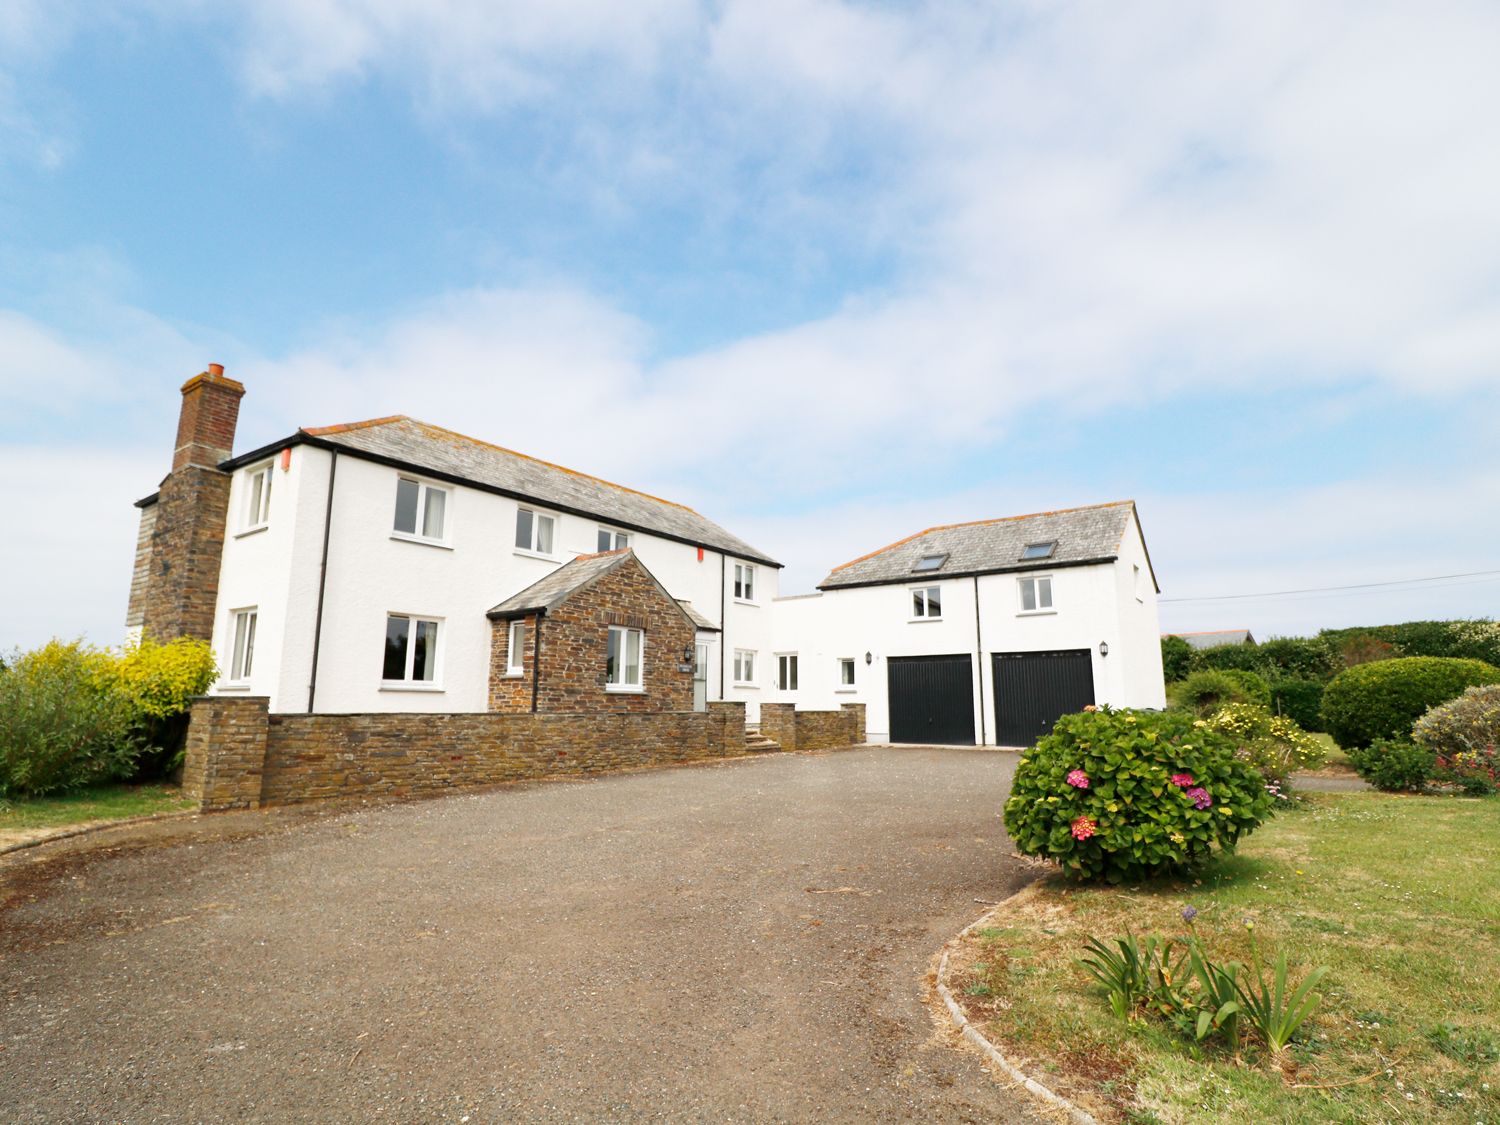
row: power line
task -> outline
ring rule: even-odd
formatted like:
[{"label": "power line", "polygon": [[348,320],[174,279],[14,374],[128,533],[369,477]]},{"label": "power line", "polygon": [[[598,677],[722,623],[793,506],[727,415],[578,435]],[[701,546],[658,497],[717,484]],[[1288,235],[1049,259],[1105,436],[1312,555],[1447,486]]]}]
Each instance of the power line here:
[{"label": "power line", "polygon": [[1500,576],[1500,569],[1399,580],[1257,593],[1209,596],[1167,598],[1158,599],[1162,603],[1200,602],[1266,598],[1302,594],[1326,593],[1436,582],[1454,579],[1493,576]]}]

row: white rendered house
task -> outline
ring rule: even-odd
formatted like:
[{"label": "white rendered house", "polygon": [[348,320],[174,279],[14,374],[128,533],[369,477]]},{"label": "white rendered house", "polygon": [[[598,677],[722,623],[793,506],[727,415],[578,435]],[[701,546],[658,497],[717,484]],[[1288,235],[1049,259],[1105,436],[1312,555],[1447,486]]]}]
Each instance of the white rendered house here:
[{"label": "white rendered house", "polygon": [[825,709],[843,702],[864,702],[870,741],[1028,746],[1062,714],[1090,704],[1158,708],[1165,704],[1159,641],[1156,582],[1133,501],[929,529],[832,570],[812,595],[779,598],[774,605],[770,702],[794,702],[799,709]]},{"label": "white rendered house", "polygon": [[[769,654],[771,604],[777,593],[780,564],[684,506],[401,416],[339,426],[306,429],[247,453],[228,457],[242,387],[214,367],[186,385],[174,473],[145,501],[128,625],[160,635],[210,635],[222,671],[212,693],[268,696],[272,712],[474,712],[488,709],[492,627],[485,611],[580,556],[628,547],[697,624],[695,703],[742,700],[754,717]],[[216,583],[197,616],[182,607],[212,583],[206,567],[191,591],[169,589],[188,563],[220,548]],[[197,493],[183,501],[176,477],[196,472],[214,487],[227,483],[227,503]],[[170,538],[189,508],[211,526]],[[647,658],[683,662],[686,653],[652,653]]]},{"label": "white rendered house", "polygon": [[[753,723],[764,701],[816,712],[862,703],[871,741],[1028,745],[1063,713],[1094,703],[1151,708],[1164,706],[1155,577],[1132,501],[930,529],[832,570],[812,596],[778,598],[780,564],[690,508],[402,416],[299,431],[247,453],[232,453],[242,387],[212,365],[185,385],[172,473],[143,501],[127,626],[163,639],[186,634],[211,640],[222,672],[212,694],[265,697],[277,713],[483,712],[517,696],[515,677],[532,675],[531,710],[547,673],[599,687],[589,709],[666,706],[668,693],[651,698],[646,681],[666,669],[693,680],[692,706],[739,701]],[[569,651],[562,633],[547,647],[542,611],[496,628],[490,612],[577,560],[629,550],[657,594],[659,638],[688,629],[694,642],[655,643],[644,611],[622,604],[597,611],[598,651]]]}]

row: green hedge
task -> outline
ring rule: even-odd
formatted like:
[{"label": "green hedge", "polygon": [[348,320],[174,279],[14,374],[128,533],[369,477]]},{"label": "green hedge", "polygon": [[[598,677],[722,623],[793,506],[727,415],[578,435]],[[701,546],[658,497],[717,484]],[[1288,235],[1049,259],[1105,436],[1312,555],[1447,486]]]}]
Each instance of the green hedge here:
[{"label": "green hedge", "polygon": [[1425,656],[1480,660],[1500,667],[1500,623],[1485,619],[1421,622],[1321,631],[1318,637],[1338,649],[1348,642],[1367,637],[1395,646],[1403,656]]},{"label": "green hedge", "polygon": [[1412,724],[1430,708],[1459,696],[1470,686],[1500,682],[1500,669],[1482,661],[1432,657],[1405,657],[1360,665],[1343,672],[1328,685],[1323,696],[1322,715],[1327,731],[1346,749],[1363,748],[1380,739],[1410,740]]},{"label": "green hedge", "polygon": [[1324,730],[1321,714],[1324,685],[1316,680],[1286,679],[1271,682],[1272,711],[1290,718],[1305,730],[1319,732]]}]

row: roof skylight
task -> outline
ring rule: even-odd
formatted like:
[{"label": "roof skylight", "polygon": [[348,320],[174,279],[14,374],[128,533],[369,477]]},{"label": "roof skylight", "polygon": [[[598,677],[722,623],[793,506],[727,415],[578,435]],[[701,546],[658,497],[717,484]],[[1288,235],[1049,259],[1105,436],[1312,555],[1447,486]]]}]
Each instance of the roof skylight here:
[{"label": "roof skylight", "polygon": [[932,572],[940,569],[945,563],[949,557],[947,553],[924,555],[912,568],[914,573]]},{"label": "roof skylight", "polygon": [[1035,543],[1026,545],[1021,556],[1021,561],[1047,559],[1053,556],[1056,546],[1056,540],[1039,543]]}]

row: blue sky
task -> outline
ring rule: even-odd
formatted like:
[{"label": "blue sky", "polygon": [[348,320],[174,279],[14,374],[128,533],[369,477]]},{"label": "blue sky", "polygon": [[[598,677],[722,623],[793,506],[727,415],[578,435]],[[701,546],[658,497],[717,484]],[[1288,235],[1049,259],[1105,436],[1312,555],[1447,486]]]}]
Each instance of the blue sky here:
[{"label": "blue sky", "polygon": [[[1128,497],[1138,500],[1165,597],[1182,599],[1500,569],[1500,138],[1497,10],[1484,3],[1269,5],[857,4],[810,0],[509,3],[505,0],[126,0],[110,6],[16,0],[0,12],[0,449],[24,480],[15,534],[0,539],[0,648],[66,634],[118,640],[133,536],[131,500],[153,489],[169,458],[178,384],[213,360],[247,383],[242,449],[305,426],[404,412],[688,502],[786,562],[785,592],[807,590],[832,565],[924,526]],[[1165,628],[1250,625],[1260,634],[1431,616],[1495,616],[1500,580],[1320,596],[1162,604]]]}]

